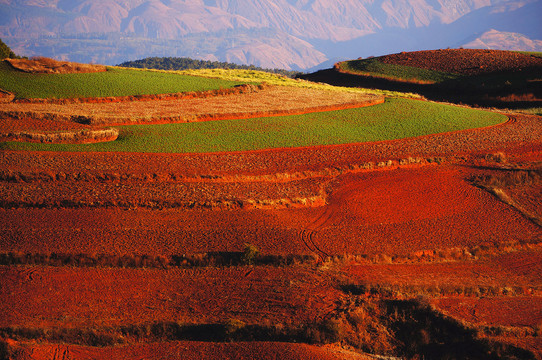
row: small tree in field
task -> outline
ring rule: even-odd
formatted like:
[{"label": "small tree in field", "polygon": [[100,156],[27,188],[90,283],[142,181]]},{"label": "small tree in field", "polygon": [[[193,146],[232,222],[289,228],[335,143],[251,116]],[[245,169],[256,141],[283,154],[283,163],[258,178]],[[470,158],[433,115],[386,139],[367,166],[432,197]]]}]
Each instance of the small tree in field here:
[{"label": "small tree in field", "polygon": [[242,262],[245,264],[250,265],[254,264],[255,260],[256,260],[260,253],[258,247],[252,244],[245,244],[245,246],[242,258]]}]

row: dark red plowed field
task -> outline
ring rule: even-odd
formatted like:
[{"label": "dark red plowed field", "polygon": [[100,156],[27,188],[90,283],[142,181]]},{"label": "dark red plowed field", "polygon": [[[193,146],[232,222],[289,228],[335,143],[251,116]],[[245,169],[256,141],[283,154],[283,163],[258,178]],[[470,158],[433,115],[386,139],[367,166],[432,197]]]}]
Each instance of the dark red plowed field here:
[{"label": "dark red plowed field", "polygon": [[378,58],[380,62],[391,64],[401,65],[421,68],[465,75],[477,75],[495,72],[516,71],[535,66],[542,67],[542,58],[511,51],[470,49],[442,49],[440,50],[434,50],[410,52],[405,52],[383,56]]},{"label": "dark red plowed field", "polygon": [[462,298],[445,298],[432,300],[436,307],[450,316],[476,324],[511,326],[521,327],[523,326],[538,327],[542,322],[542,297],[496,297],[474,298]]},{"label": "dark red plowed field", "polygon": [[72,345],[22,344],[16,347],[21,352],[19,357],[15,357],[16,360],[30,359],[37,360],[48,360],[61,358],[76,360],[113,359],[138,360],[142,359],[151,360],[178,359],[195,360],[250,360],[254,359],[269,360],[287,359],[292,360],[360,360],[373,359],[371,357],[345,350],[335,346],[313,346],[304,344],[286,343],[259,342],[222,343],[182,341],[178,342],[172,342],[145,344],[107,348],[97,348]]},{"label": "dark red plowed field", "polygon": [[246,243],[253,243],[265,252],[284,254],[290,253],[345,254],[408,254],[419,250],[471,246],[486,242],[495,243],[518,240],[532,240],[542,236],[542,229],[527,220],[517,211],[483,190],[472,186],[463,179],[466,173],[459,168],[441,166],[406,170],[402,169],[340,176],[329,185],[327,205],[309,208],[287,208],[275,210],[168,210],[154,211],[139,209],[124,210],[111,208],[53,209],[17,209],[0,211],[0,232],[4,240],[0,247],[0,251],[47,252],[92,252],[128,254],[133,253],[160,254],[164,255],[214,251],[240,251]]},{"label": "dark red plowed field", "polygon": [[0,299],[4,305],[0,309],[0,326],[18,326],[30,328],[51,327],[91,327],[95,328],[166,321],[185,323],[220,323],[229,319],[236,319],[252,324],[298,324],[320,320],[335,310],[342,293],[336,289],[333,279],[328,275],[297,267],[280,268],[272,267],[254,267],[183,269],[124,269],[49,267],[0,267],[3,285],[0,289]]},{"label": "dark red plowed field", "polygon": [[476,261],[468,261],[443,263],[376,265],[355,265],[347,266],[343,269],[353,282],[372,284],[410,285],[419,286],[453,286],[457,287],[466,286],[489,286],[504,287],[518,286],[527,289],[534,287],[542,290],[542,249],[538,251],[520,251]]}]

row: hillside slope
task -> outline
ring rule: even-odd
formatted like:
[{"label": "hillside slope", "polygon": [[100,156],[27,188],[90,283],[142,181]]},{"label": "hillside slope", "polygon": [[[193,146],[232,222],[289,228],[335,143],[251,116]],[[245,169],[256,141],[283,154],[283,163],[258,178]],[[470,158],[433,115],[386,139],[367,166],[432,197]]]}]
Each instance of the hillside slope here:
[{"label": "hillside slope", "polygon": [[308,80],[343,86],[363,87],[419,93],[432,100],[453,102],[512,109],[531,109],[530,112],[539,113],[542,105],[542,94],[539,84],[542,79],[542,60],[541,53],[525,53],[512,51],[463,49],[442,49],[411,52],[404,52],[372,58],[338,62],[334,68],[300,76]]}]

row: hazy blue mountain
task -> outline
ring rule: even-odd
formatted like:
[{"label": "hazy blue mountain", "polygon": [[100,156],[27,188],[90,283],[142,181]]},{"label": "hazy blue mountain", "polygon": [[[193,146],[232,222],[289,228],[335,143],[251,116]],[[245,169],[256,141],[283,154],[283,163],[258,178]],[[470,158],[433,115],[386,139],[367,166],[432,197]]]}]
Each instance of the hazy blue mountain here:
[{"label": "hazy blue mountain", "polygon": [[407,50],[461,46],[465,45],[542,51],[541,42],[542,38],[539,18],[542,0],[196,0],[0,0],[0,36],[16,53],[29,56],[40,55],[69,60],[110,64],[152,56],[173,56],[251,64],[268,68],[308,69],[335,58],[356,58]]}]

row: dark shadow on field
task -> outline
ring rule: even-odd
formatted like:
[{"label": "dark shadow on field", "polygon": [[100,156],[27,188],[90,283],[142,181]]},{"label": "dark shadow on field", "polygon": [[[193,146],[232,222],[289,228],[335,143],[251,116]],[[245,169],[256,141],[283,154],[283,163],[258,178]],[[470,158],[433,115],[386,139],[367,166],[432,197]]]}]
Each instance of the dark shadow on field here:
[{"label": "dark shadow on field", "polygon": [[331,85],[349,87],[358,87],[394,91],[416,93],[421,95],[430,100],[448,102],[478,106],[516,109],[530,107],[542,107],[542,67],[530,67],[513,72],[497,72],[471,76],[464,76],[457,79],[449,80],[434,84],[423,84],[368,76],[343,73],[334,68],[323,70],[310,74],[302,74],[299,78],[316,82],[327,83]]}]

